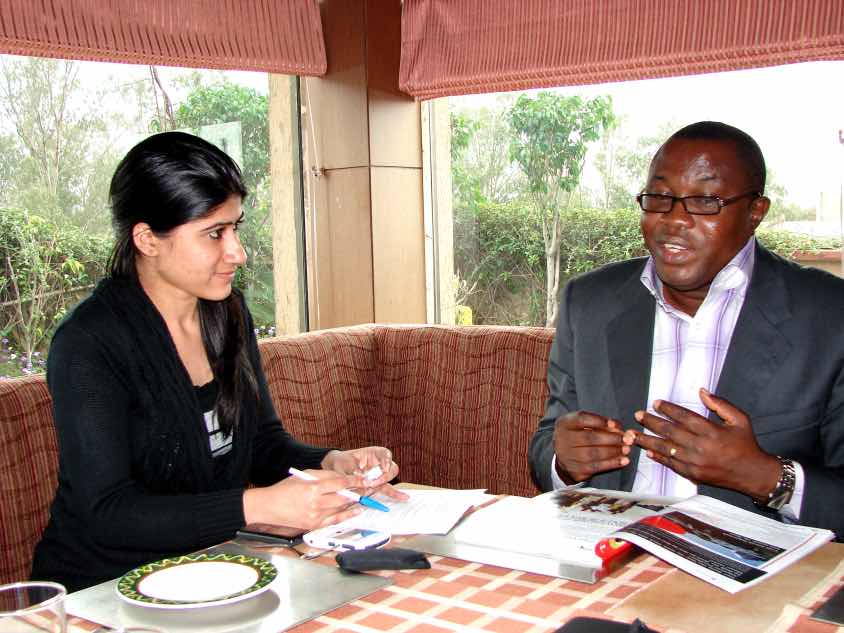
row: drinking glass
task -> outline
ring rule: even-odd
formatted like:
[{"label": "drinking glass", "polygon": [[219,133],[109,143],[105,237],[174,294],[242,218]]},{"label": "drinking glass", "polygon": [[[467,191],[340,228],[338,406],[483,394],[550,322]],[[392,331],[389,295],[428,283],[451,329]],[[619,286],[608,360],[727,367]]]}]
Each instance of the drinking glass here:
[{"label": "drinking glass", "polygon": [[65,604],[66,590],[61,584],[44,581],[24,581],[0,586],[0,633],[66,633],[66,623]]}]

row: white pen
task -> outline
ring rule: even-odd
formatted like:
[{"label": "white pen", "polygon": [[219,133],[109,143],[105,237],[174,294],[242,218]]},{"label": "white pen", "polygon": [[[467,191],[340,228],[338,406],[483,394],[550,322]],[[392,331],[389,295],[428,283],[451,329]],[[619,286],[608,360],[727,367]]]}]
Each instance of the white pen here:
[{"label": "white pen", "polygon": [[[367,496],[361,496],[354,492],[347,489],[343,489],[336,492],[338,494],[367,507],[373,508],[385,512],[389,512],[389,508],[383,504]],[[319,478],[293,467],[289,467],[289,473],[293,476],[306,481],[314,481]]]}]

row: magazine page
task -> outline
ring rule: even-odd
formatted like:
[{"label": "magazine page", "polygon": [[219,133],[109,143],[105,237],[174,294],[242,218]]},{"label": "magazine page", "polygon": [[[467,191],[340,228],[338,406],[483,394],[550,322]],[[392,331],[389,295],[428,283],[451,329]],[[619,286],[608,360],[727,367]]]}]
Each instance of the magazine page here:
[{"label": "magazine page", "polygon": [[710,497],[698,495],[674,504],[657,515],[644,518],[617,531],[613,536],[630,542],[695,576],[733,593],[754,585],[797,561],[833,538],[832,531],[783,523],[744,510]]},{"label": "magazine page", "polygon": [[677,499],[669,498],[641,498],[628,493],[580,487],[546,493],[533,498],[506,497],[469,515],[452,531],[455,542],[552,558],[556,560],[597,567],[601,567],[602,561],[595,552],[595,544],[618,529],[645,517],[656,515]]}]

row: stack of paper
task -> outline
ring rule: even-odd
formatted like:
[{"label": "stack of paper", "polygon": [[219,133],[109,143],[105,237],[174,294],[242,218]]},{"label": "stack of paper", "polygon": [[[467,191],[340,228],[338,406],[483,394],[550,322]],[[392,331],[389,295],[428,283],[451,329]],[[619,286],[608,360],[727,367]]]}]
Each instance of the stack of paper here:
[{"label": "stack of paper", "polygon": [[406,501],[396,501],[380,494],[376,499],[390,508],[389,513],[367,508],[359,515],[338,524],[338,527],[342,527],[375,530],[396,535],[417,534],[446,534],[469,509],[493,499],[493,495],[486,494],[485,490],[404,489],[410,498]]}]

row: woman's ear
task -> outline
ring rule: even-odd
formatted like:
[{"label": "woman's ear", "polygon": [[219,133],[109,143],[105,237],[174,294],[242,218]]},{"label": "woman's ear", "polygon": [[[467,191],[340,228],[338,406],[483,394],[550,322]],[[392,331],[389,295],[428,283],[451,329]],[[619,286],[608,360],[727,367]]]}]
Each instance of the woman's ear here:
[{"label": "woman's ear", "polygon": [[144,223],[138,223],[132,229],[132,238],[135,246],[140,254],[150,257],[154,257],[158,255],[159,251],[159,240],[148,224]]}]

